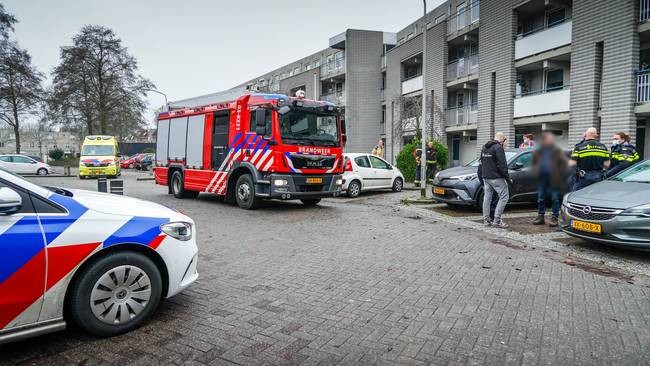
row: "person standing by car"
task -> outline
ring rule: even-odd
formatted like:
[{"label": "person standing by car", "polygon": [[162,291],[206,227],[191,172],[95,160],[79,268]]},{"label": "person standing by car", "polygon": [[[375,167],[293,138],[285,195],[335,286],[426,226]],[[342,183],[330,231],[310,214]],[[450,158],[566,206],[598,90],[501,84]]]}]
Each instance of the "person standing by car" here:
[{"label": "person standing by car", "polygon": [[542,135],[542,142],[540,147],[533,152],[532,165],[533,171],[538,178],[538,216],[533,222],[534,225],[541,225],[545,224],[546,201],[547,192],[551,195],[552,209],[552,216],[549,225],[553,227],[557,226],[560,208],[560,191],[564,183],[564,174],[567,164],[563,150],[555,144],[553,132],[545,131]]},{"label": "person standing by car", "polygon": [[[509,198],[509,191],[508,184],[511,180],[508,173],[508,168],[504,148],[507,139],[504,133],[497,132],[493,140],[487,142],[482,148],[480,161],[482,168],[482,175],[485,186],[482,212],[485,224],[489,226],[493,225],[499,228],[504,228],[508,227],[501,217]],[[499,199],[494,215],[494,221],[490,220],[490,209],[492,198],[494,194],[498,195]]]},{"label": "person standing by car", "polygon": [[604,171],[609,165],[609,152],[606,146],[598,141],[598,132],[596,128],[590,126],[585,133],[585,140],[575,146],[571,154],[569,165],[578,167],[574,180],[572,191],[576,191],[580,189],[603,180],[604,178]]},{"label": "person standing by car", "polygon": [[373,149],[371,154],[375,156],[379,157],[383,159],[384,157],[384,145],[383,140],[380,139],[377,144]]},{"label": "person standing by car", "polygon": [[[490,205],[490,209],[489,216],[490,221],[494,221],[494,215],[499,198],[498,195],[493,195],[492,198]],[[482,174],[482,164],[481,166],[480,161],[479,159],[479,164],[477,168],[477,177],[480,184],[483,188],[484,193],[485,191],[485,185]],[[480,204],[482,205],[482,201]]]},{"label": "person standing by car", "polygon": [[531,149],[535,147],[534,136],[533,134],[527,134],[523,135],[523,142],[521,143],[519,147],[522,149]]},{"label": "person standing by car", "polygon": [[610,177],[615,175],[619,172],[636,163],[640,158],[636,149],[630,142],[630,136],[623,132],[614,133],[610,156],[610,167],[606,174],[606,177]]},{"label": "person standing by car", "polygon": [[433,141],[429,141],[426,151],[426,171],[427,183],[432,184],[437,168],[437,152],[435,147]]}]

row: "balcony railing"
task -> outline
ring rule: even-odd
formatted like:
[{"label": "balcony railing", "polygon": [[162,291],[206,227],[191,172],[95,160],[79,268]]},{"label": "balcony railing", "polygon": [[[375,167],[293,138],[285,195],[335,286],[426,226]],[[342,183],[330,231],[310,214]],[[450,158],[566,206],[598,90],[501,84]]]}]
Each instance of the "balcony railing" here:
[{"label": "balcony railing", "polygon": [[423,79],[422,75],[419,75],[402,81],[402,94],[406,94],[414,92],[422,89],[423,85]]},{"label": "balcony railing", "polygon": [[343,58],[336,59],[330,62],[322,64],[320,71],[321,76],[326,76],[335,74],[344,73],[345,71],[345,57],[341,57]]},{"label": "balcony railing", "polygon": [[471,124],[476,124],[478,121],[478,104],[472,104],[467,106],[461,107],[452,107],[447,109],[447,120],[445,125],[448,127],[459,126]]},{"label": "balcony railing", "polygon": [[452,80],[474,74],[478,73],[479,60],[478,53],[465,58],[461,58],[447,65],[447,80]]},{"label": "balcony railing", "polygon": [[640,103],[650,102],[650,70],[639,71],[637,75],[637,102]]},{"label": "balcony railing", "polygon": [[640,22],[645,22],[649,20],[650,20],[650,0],[640,0],[640,16],[639,18]]},{"label": "balcony railing", "polygon": [[571,19],[566,19],[561,22],[557,22],[550,26],[546,26],[530,32],[518,35],[515,45],[515,58],[516,60],[566,45],[571,44],[572,40],[572,23]]},{"label": "balcony railing", "polygon": [[344,91],[342,92],[338,92],[321,95],[321,100],[336,104],[337,105],[341,106],[345,105],[345,93]]},{"label": "balcony railing", "polygon": [[523,93],[515,96],[514,105],[514,118],[530,116],[541,115],[565,112],[569,112],[570,100],[570,89],[569,85],[564,85],[560,87],[548,88],[543,90]]},{"label": "balcony railing", "polygon": [[447,26],[447,34],[451,34],[455,33],[472,24],[479,20],[480,10],[480,1],[474,1],[470,6],[463,9],[454,14],[450,15],[448,19]]}]

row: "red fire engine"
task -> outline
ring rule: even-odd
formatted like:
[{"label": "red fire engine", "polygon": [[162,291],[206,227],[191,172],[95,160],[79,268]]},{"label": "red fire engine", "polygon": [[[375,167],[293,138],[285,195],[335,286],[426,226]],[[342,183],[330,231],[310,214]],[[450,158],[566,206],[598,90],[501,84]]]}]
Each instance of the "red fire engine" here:
[{"label": "red fire engine", "polygon": [[158,119],[156,165],[154,172],[156,184],[169,186],[169,193],[178,198],[196,197],[201,191],[225,196],[227,201],[235,202],[243,209],[253,209],[264,199],[300,199],[304,204],[315,205],[324,197],[339,196],[342,185],[344,130],[338,107],[328,102],[316,101],[276,94],[246,94],[232,101],[226,101],[199,107],[187,108],[160,113]]}]

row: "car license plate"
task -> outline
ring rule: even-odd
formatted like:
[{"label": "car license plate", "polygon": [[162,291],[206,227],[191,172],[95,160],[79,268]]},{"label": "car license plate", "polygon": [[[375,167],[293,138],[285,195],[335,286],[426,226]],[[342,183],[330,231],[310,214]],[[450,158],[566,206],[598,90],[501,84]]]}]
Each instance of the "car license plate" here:
[{"label": "car license plate", "polygon": [[578,220],[573,220],[571,224],[572,228],[581,231],[600,234],[602,233],[602,226],[599,224],[592,223],[580,221]]},{"label": "car license plate", "polygon": [[439,195],[444,195],[445,193],[445,189],[437,187],[434,187],[434,194]]},{"label": "car license plate", "polygon": [[312,177],[310,178],[306,178],[306,183],[309,184],[322,184],[323,179],[319,177],[317,178]]}]

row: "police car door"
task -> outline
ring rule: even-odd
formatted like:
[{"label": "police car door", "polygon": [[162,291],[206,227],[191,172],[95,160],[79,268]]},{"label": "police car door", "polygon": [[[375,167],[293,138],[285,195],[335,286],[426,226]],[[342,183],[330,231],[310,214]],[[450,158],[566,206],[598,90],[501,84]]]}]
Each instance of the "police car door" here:
[{"label": "police car door", "polygon": [[44,236],[30,196],[28,191],[0,179],[0,336],[4,330],[19,326],[28,325],[37,321],[42,307],[46,274],[46,256]]}]

